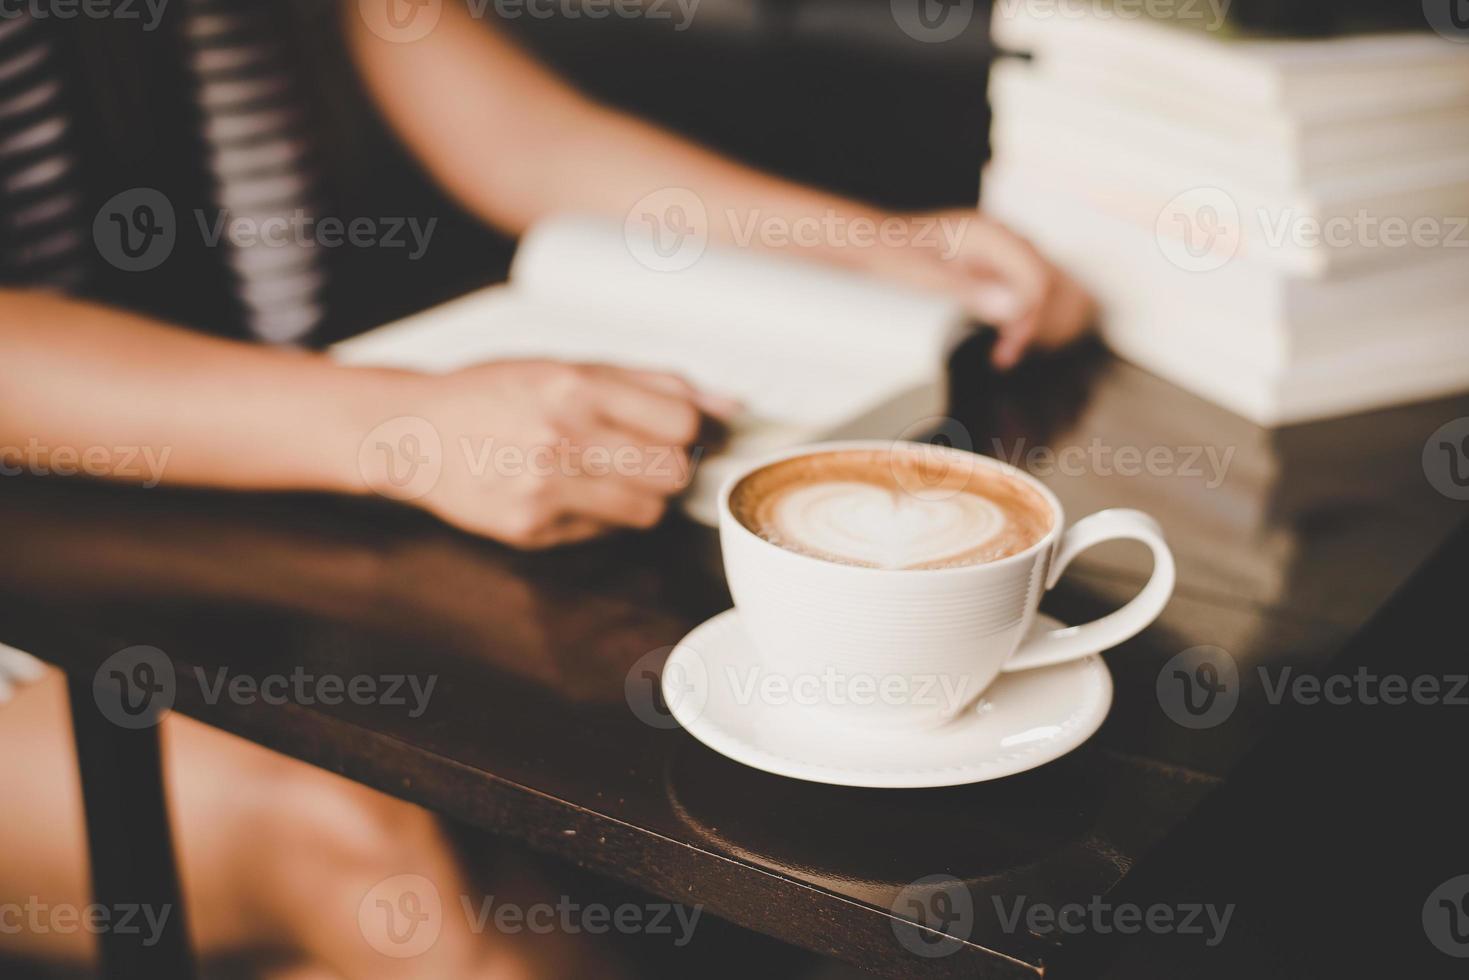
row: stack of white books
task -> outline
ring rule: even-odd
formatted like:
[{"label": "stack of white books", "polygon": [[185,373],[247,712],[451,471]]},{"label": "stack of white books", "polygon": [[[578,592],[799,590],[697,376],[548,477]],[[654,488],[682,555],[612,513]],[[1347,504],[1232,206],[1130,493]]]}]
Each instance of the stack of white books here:
[{"label": "stack of white books", "polygon": [[1103,0],[997,0],[994,35],[1000,47],[1032,56],[999,61],[992,72],[993,158],[982,181],[984,208],[1036,242],[1089,287],[1101,303],[1103,336],[1120,355],[1259,424],[1281,425],[1469,390],[1469,47],[1428,32],[1297,40],[1243,37],[1213,23],[1145,19],[1138,5],[1106,6]]}]

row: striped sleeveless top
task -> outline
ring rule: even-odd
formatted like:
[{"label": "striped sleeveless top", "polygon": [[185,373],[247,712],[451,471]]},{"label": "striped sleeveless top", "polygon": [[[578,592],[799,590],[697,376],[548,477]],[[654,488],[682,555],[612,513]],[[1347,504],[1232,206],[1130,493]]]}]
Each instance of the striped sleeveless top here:
[{"label": "striped sleeveless top", "polygon": [[[231,235],[234,227],[308,227],[319,206],[306,122],[299,108],[299,85],[283,39],[263,6],[247,0],[185,0],[182,31],[187,61],[222,233],[220,240],[249,332],[262,341],[280,344],[304,342],[321,320],[327,266],[310,236]],[[26,13],[0,19],[0,242],[0,282],[76,293],[84,289],[99,258],[88,242],[95,216],[84,212],[67,82],[46,25]]]}]

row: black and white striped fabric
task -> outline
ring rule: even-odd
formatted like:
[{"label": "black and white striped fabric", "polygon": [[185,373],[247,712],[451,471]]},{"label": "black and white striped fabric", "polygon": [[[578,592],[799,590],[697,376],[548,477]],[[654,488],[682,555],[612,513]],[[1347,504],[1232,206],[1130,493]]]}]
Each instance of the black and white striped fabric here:
[{"label": "black and white striped fabric", "polygon": [[86,229],[76,159],[69,143],[70,127],[61,74],[57,67],[53,41],[28,14],[0,20],[0,244],[0,271],[7,282],[69,291],[82,285],[87,270]]},{"label": "black and white striped fabric", "polygon": [[245,0],[187,0],[186,28],[213,173],[224,238],[250,329],[260,339],[277,344],[302,340],[319,323],[323,312],[320,302],[325,276],[320,246],[311,233],[315,226],[315,191],[303,118],[285,44],[267,4]]},{"label": "black and white striped fabric", "polygon": [[[194,76],[218,210],[206,224],[224,233],[218,242],[234,275],[247,326],[258,339],[285,345],[303,340],[321,321],[325,265],[314,237],[316,201],[306,128],[288,52],[269,5],[253,0],[187,0],[183,23],[189,66]],[[25,12],[0,18],[0,281],[74,291],[86,281],[91,216],[85,214],[75,155],[68,142],[70,127],[63,76],[44,25]]]}]

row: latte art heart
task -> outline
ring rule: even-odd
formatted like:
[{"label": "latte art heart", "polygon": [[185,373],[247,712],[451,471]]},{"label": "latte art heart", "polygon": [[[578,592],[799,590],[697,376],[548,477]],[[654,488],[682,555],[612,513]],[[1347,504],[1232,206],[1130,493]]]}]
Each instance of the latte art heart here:
[{"label": "latte art heart", "polygon": [[731,516],[751,531],[780,548],[837,563],[886,569],[937,569],[995,561],[1023,551],[1041,541],[1053,523],[1052,508],[1036,489],[978,457],[959,450],[913,445],[907,448],[881,449],[853,448],[796,456],[767,465],[743,477],[730,491],[728,503]]},{"label": "latte art heart", "polygon": [[771,512],[771,532],[787,547],[845,562],[894,569],[935,566],[974,552],[1005,530],[1006,515],[990,501],[973,494],[936,492],[932,497],[858,482],[833,482],[798,487],[783,495]]}]

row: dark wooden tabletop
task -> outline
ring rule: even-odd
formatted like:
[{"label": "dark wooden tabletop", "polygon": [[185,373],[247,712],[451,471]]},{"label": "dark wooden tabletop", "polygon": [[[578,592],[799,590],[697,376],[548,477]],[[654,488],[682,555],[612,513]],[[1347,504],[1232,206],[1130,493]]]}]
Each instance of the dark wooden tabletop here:
[{"label": "dark wooden tabletop", "polygon": [[[1036,771],[982,785],[918,791],[863,790],[807,784],[753,771],[710,752],[672,724],[652,694],[661,656],[694,625],[729,606],[714,532],[673,517],[657,530],[548,553],[518,554],[391,505],[321,498],[135,489],[50,479],[6,478],[0,492],[6,559],[0,566],[0,638],[87,678],[116,651],[141,643],[162,649],[174,667],[176,710],[451,816],[770,935],[893,976],[1019,976],[1040,974],[1066,943],[1001,915],[1016,899],[1057,907],[1110,894],[1194,811],[1277,719],[1257,668],[1311,670],[1323,666],[1454,529],[1466,505],[1446,494],[1424,442],[1446,421],[1469,415],[1469,398],[1449,399],[1272,432],[1245,422],[1092,348],[996,378],[972,349],[956,357],[949,440],[1026,465],[1057,493],[1072,520],[1104,506],[1137,506],[1160,519],[1179,561],[1179,590],[1159,623],[1107,656],[1117,695],[1105,727],[1076,753]],[[1085,554],[1042,607],[1065,620],[1091,617],[1123,602],[1148,574],[1142,547],[1116,543]],[[1195,646],[1222,648],[1238,670],[1230,713],[1203,726],[1183,722],[1164,665]],[[406,678],[395,698],[331,704],[290,693],[278,703],[230,695],[220,679],[294,677]],[[947,927],[953,941],[902,924],[936,875],[961,882],[973,913]]]}]

